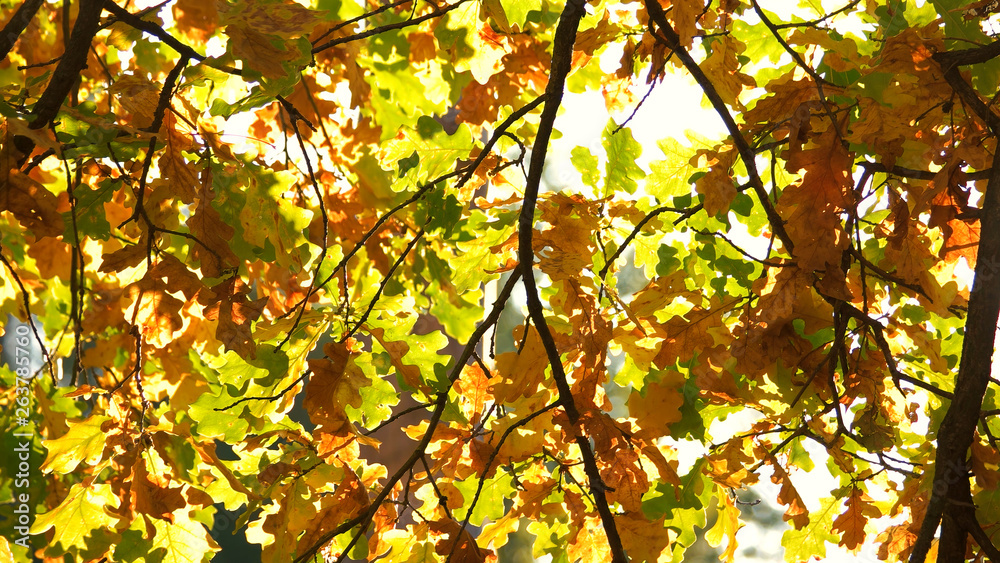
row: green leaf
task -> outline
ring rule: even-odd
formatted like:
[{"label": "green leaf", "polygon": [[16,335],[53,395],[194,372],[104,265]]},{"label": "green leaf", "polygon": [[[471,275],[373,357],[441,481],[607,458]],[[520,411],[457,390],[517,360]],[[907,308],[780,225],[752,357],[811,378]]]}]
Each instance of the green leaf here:
[{"label": "green leaf", "polygon": [[[505,501],[514,494],[510,475],[502,470],[497,470],[493,476],[484,480],[479,499],[471,515],[470,524],[481,527],[487,518],[494,521],[500,518],[506,512]],[[472,478],[454,483],[462,494],[465,506],[470,505],[479,483],[479,479]],[[465,518],[468,509],[464,507],[454,511],[455,517],[460,520]]]},{"label": "green leaf", "polygon": [[571,149],[571,162],[582,175],[584,184],[596,189],[600,176],[598,170],[598,158],[592,154],[589,149],[585,147],[578,146]]},{"label": "green leaf", "polygon": [[809,524],[798,530],[791,528],[784,532],[781,543],[785,550],[784,561],[788,563],[798,563],[808,561],[814,557],[822,560],[826,555],[826,544],[830,543],[836,545],[839,541],[839,537],[831,532],[834,518],[839,512],[840,500],[833,497],[827,497],[821,501],[821,508],[809,514]]},{"label": "green leaf", "polygon": [[502,4],[511,27],[511,31],[523,31],[525,28],[525,24],[528,20],[528,14],[532,11],[540,11],[542,8],[542,0],[503,0]]},{"label": "green leaf", "polygon": [[645,178],[645,172],[637,165],[636,160],[642,155],[642,147],[633,137],[630,129],[626,127],[615,132],[617,128],[614,120],[610,120],[602,135],[602,144],[607,154],[605,192],[606,197],[623,191],[629,194],[633,194],[638,186],[637,180]]},{"label": "green leaf", "polygon": [[[84,184],[76,186],[73,191],[73,195],[76,199],[76,223],[78,234],[102,240],[108,240],[111,235],[111,226],[107,220],[104,204],[110,202],[117,188],[115,181],[109,178],[101,182],[96,189]],[[73,225],[72,211],[63,213],[64,224]],[[66,235],[71,236],[72,231],[68,230]]]}]

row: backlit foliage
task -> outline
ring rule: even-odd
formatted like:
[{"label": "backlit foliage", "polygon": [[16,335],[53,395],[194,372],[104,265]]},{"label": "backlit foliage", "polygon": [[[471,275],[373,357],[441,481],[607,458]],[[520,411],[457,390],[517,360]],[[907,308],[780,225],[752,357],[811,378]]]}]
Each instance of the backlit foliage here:
[{"label": "backlit foliage", "polygon": [[[469,0],[413,1],[303,0],[44,3],[2,1],[0,120],[0,314],[35,320],[30,340],[48,361],[36,374],[1,370],[5,449],[0,481],[3,500],[23,491],[15,487],[18,387],[30,387],[32,446],[30,547],[0,538],[0,553],[49,561],[209,561],[219,548],[209,531],[219,507],[244,514],[237,524],[270,562],[333,560],[486,562],[521,528],[534,536],[534,554],[562,562],[679,561],[715,513],[705,538],[733,562],[747,487],[769,479],[784,510],[783,558],[792,563],[873,544],[883,560],[960,560],[1000,555],[992,543],[1000,528],[996,389],[988,386],[1000,293],[1000,166],[996,166],[1000,45],[989,36],[995,3],[958,0],[815,2],[664,0]],[[562,92],[600,92],[614,117],[597,140],[581,139],[570,160],[577,172],[562,190],[538,190]],[[665,139],[643,147],[629,127],[653,128],[679,110],[643,103],[668,74],[692,81],[727,128],[719,138]],[[816,504],[802,491],[815,475],[830,475]]]}]

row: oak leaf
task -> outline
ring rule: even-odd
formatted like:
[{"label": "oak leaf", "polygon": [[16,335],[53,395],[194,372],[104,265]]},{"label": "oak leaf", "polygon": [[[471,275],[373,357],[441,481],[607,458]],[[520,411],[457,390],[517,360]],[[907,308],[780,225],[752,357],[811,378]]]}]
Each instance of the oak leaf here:
[{"label": "oak leaf", "polygon": [[515,400],[520,397],[527,397],[535,394],[543,383],[545,372],[548,367],[548,358],[540,337],[533,326],[528,330],[527,340],[520,352],[507,352],[497,356],[497,372],[499,379],[490,386],[489,390],[497,401],[507,402]]},{"label": "oak leaf", "polygon": [[782,520],[791,522],[796,530],[800,530],[809,523],[809,512],[797,490],[793,484],[788,473],[775,457],[771,456],[767,459],[772,468],[771,481],[781,487],[777,498],[778,502],[787,506]]},{"label": "oak leaf", "polygon": [[[731,35],[726,35],[712,44],[711,52],[707,59],[700,64],[703,71],[711,80],[722,100],[732,107],[743,110],[743,105],[738,98],[745,88],[753,88],[757,86],[756,81],[750,76],[741,71],[742,65],[738,58],[746,49],[746,45]],[[694,3],[685,0],[678,5],[685,5],[689,6]]]},{"label": "oak leaf", "polygon": [[218,11],[214,1],[194,0],[179,0],[172,5],[173,17],[179,28],[187,35],[196,41],[203,42],[213,35],[218,23]]},{"label": "oak leaf", "polygon": [[359,409],[362,405],[361,388],[369,385],[369,380],[357,365],[352,361],[351,352],[346,344],[331,342],[323,347],[326,358],[309,360],[308,365],[312,373],[305,388],[304,408],[308,411],[312,420],[318,424],[344,420],[347,405]]},{"label": "oak leaf", "polygon": [[704,7],[695,0],[670,0],[669,6],[671,9],[666,12],[666,16],[672,23],[679,38],[680,45],[684,47],[691,47],[694,38],[698,33],[697,23],[700,16],[704,11]]},{"label": "oak leaf", "polygon": [[148,127],[153,123],[155,111],[158,105],[161,86],[154,83],[142,75],[130,74],[120,77],[108,90],[117,97],[119,103],[131,114],[133,127],[140,129]]},{"label": "oak leaf", "polygon": [[64,228],[63,219],[58,210],[58,198],[38,182],[27,176],[18,170],[10,170],[4,182],[0,183],[0,212],[10,211],[25,229],[33,234],[38,238],[62,235]]},{"label": "oak leaf", "polygon": [[746,524],[740,521],[740,511],[728,494],[722,494],[719,499],[717,520],[714,526],[705,533],[705,540],[713,547],[720,547],[724,538],[727,543],[726,548],[720,555],[718,559],[731,563],[735,560],[735,553],[738,546],[736,539],[737,532]]},{"label": "oak leaf", "polygon": [[180,313],[185,303],[169,293],[161,283],[157,289],[143,289],[141,282],[129,288],[127,298],[130,303],[126,307],[125,312],[126,318],[135,319],[135,324],[140,327],[144,341],[157,348],[161,348],[169,344],[183,327],[183,320]]},{"label": "oak leaf", "polygon": [[232,350],[244,358],[251,359],[256,358],[256,345],[253,339],[251,329],[254,322],[260,317],[267,302],[267,296],[251,302],[247,297],[250,290],[237,275],[214,287],[214,297],[206,298],[209,304],[204,307],[204,317],[209,320],[217,320],[216,337],[224,345],[226,350]]},{"label": "oak leaf", "polygon": [[132,468],[129,484],[129,507],[135,517],[146,515],[174,523],[174,512],[185,508],[188,502],[181,493],[183,487],[175,486],[171,487],[170,477],[159,473],[149,473],[147,466],[147,460],[146,456],[139,456],[136,460]]},{"label": "oak leaf", "polygon": [[649,478],[640,465],[639,456],[632,448],[623,447],[615,450],[613,460],[604,460],[606,465],[601,472],[601,479],[608,488],[607,496],[609,501],[619,503],[626,512],[641,512],[642,497],[650,488]]},{"label": "oak leaf", "polygon": [[840,545],[850,550],[857,550],[866,539],[865,526],[870,518],[878,518],[882,516],[881,512],[874,504],[873,500],[860,488],[852,487],[851,492],[845,502],[847,510],[834,520],[832,531],[841,533],[841,540]]},{"label": "oak leaf", "polygon": [[430,521],[430,529],[442,537],[435,543],[435,552],[439,555],[447,557],[450,555],[450,560],[457,563],[493,563],[498,559],[492,551],[481,549],[467,529],[463,530],[458,522],[449,519],[442,521]]},{"label": "oak leaf", "polygon": [[582,563],[606,563],[609,551],[608,542],[599,518],[591,517],[581,522],[566,550],[571,561],[578,561]]},{"label": "oak leaf", "polygon": [[673,560],[671,549],[671,537],[673,533],[666,525],[665,517],[652,521],[647,520],[641,512],[634,512],[614,518],[621,537],[623,547],[632,560],[653,563],[666,563]]},{"label": "oak leaf", "polygon": [[840,222],[839,213],[854,205],[854,197],[851,177],[852,157],[837,138],[836,127],[832,127],[815,141],[818,146],[791,153],[785,167],[791,172],[802,172],[801,180],[785,188],[778,202],[777,209],[786,219],[786,230],[795,243],[795,253],[799,267],[807,271],[822,270],[827,263],[839,263],[841,251],[847,246],[847,237]]},{"label": "oak leaf", "polygon": [[641,393],[634,390],[629,397],[627,403],[630,413],[636,420],[636,424],[640,429],[637,434],[642,436],[668,435],[670,425],[681,420],[682,415],[680,410],[684,403],[684,396],[681,390],[685,381],[683,376],[680,372],[672,371],[666,371],[663,378],[660,382],[647,384]]},{"label": "oak leaf", "polygon": [[709,168],[708,172],[697,180],[695,184],[696,192],[704,196],[704,208],[709,215],[716,215],[727,212],[731,203],[737,194],[736,184],[731,174],[731,168],[735,162],[737,153],[732,146],[726,146],[718,151],[710,151],[699,156],[698,168],[704,168],[706,164]]},{"label": "oak leaf", "polygon": [[229,45],[233,55],[245,61],[248,67],[268,79],[280,79],[285,77],[288,73],[282,63],[294,60],[299,54],[284,46],[278,48],[270,37],[253,28],[243,24],[227,25],[225,32],[229,37]]}]

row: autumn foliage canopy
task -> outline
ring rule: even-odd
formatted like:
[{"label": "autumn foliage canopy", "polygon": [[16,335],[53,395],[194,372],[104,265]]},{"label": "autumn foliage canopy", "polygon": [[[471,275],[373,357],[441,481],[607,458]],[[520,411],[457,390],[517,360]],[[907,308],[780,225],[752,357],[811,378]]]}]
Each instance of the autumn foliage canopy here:
[{"label": "autumn foliage canopy", "polygon": [[[14,508],[30,510],[30,533],[4,532],[0,554],[17,561],[209,562],[219,549],[211,524],[220,509],[242,515],[235,525],[269,562],[328,560],[491,562],[516,531],[531,538],[534,554],[560,562],[680,561],[701,534],[730,562],[736,557],[750,492],[764,480],[783,513],[781,549],[788,563],[869,547],[884,561],[998,561],[1000,532],[1000,401],[990,371],[1000,298],[999,42],[994,41],[996,0],[806,2],[669,0],[270,0],[66,1],[0,2],[0,312],[30,324],[6,327],[5,357],[30,347],[41,359],[39,370],[12,361],[0,371],[4,459],[0,472],[4,525],[18,522]],[[576,170],[562,186],[542,180],[557,117],[569,92],[600,92],[612,117],[598,140],[582,139],[566,163]],[[675,110],[646,103],[669,76],[690,82],[725,132],[639,143],[632,129],[653,128]],[[828,487],[804,496],[818,474]]]}]

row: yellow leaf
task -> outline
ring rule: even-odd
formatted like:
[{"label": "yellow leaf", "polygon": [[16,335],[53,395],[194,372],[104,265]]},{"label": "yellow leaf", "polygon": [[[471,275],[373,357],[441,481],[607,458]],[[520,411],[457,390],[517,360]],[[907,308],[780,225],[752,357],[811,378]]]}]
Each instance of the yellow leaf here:
[{"label": "yellow leaf", "polygon": [[727,547],[719,557],[720,561],[733,562],[737,547],[736,534],[744,525],[739,519],[740,511],[727,494],[721,494],[719,500],[719,508],[718,515],[715,525],[705,533],[705,540],[713,547],[719,547],[723,539],[727,539]]},{"label": "yellow leaf", "polygon": [[708,58],[700,64],[703,71],[711,80],[722,100],[735,109],[739,109],[743,107],[737,98],[745,87],[756,88],[756,82],[752,77],[740,72],[741,64],[738,59],[738,55],[742,54],[746,49],[746,45],[730,35],[726,35],[719,41],[713,43],[712,51]]},{"label": "yellow leaf", "polygon": [[496,24],[499,29],[505,33],[510,33],[510,25],[502,4],[501,0],[483,0],[481,7],[480,16],[483,21],[491,21]]},{"label": "yellow leaf", "polygon": [[627,402],[630,415],[636,419],[636,425],[642,429],[639,433],[651,431],[659,435],[667,434],[670,425],[681,420],[682,416],[680,410],[684,403],[684,397],[680,390],[684,383],[684,378],[681,373],[673,371],[666,371],[663,381],[646,385],[642,394],[633,390]]}]

